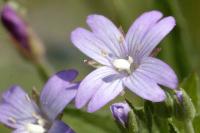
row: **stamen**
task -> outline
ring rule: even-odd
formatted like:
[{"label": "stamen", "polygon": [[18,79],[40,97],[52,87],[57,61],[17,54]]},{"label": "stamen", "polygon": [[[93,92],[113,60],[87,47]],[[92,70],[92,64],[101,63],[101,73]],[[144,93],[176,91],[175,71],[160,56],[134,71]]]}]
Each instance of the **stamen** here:
[{"label": "stamen", "polygon": [[102,50],[101,51],[101,55],[104,57],[106,57],[108,54],[106,51]]},{"label": "stamen", "polygon": [[16,120],[14,117],[10,117],[9,116],[8,121],[14,124],[16,124],[17,121]]},{"label": "stamen", "polygon": [[25,96],[25,97],[28,102],[32,102],[31,101],[29,97],[27,93]]},{"label": "stamen", "polygon": [[28,132],[29,133],[45,133],[46,131],[42,126],[34,124],[30,124],[30,123],[26,125],[26,129]]},{"label": "stamen", "polygon": [[125,91],[124,90],[120,92],[120,96],[124,96],[125,95]]},{"label": "stamen", "polygon": [[129,56],[128,59],[115,59],[112,63],[115,68],[119,71],[124,71],[124,70],[128,72],[129,73],[131,73],[132,68],[131,70],[131,68],[134,61],[132,57]]},{"label": "stamen", "polygon": [[34,112],[33,111],[32,115],[36,120],[37,118],[37,123],[42,126],[46,126],[44,125],[48,122],[39,115]]},{"label": "stamen", "polygon": [[123,36],[120,36],[118,42],[119,40],[119,44],[123,44],[124,38]]},{"label": "stamen", "polygon": [[41,119],[41,116],[39,115],[35,112],[33,112],[32,115],[35,119]]}]

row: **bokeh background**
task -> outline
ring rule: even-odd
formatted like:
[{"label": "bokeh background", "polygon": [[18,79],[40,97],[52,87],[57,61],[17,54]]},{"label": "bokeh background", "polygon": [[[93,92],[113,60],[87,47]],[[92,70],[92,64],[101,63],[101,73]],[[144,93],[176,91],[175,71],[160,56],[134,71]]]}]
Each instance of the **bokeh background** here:
[{"label": "bokeh background", "polygon": [[[26,12],[26,20],[27,20],[44,43],[47,50],[47,58],[49,62],[55,69],[57,71],[69,68],[76,68],[80,71],[79,79],[82,79],[92,68],[84,64],[83,60],[87,58],[74,47],[70,41],[70,32],[77,27],[87,27],[86,22],[85,24],[86,18],[89,14],[101,14],[111,19],[118,26],[122,26],[125,32],[132,23],[139,15],[145,11],[154,10],[161,10],[166,16],[171,15],[175,17],[177,22],[177,25],[170,35],[165,38],[159,46],[163,49],[158,56],[174,68],[178,76],[180,81],[193,71],[200,72],[200,0],[119,0],[16,0],[19,4]],[[0,26],[0,92],[6,89],[13,84],[18,84],[29,91],[34,86],[40,90],[44,84],[44,83],[39,76],[35,68],[28,62],[21,58],[12,43],[8,34],[1,24]],[[119,132],[111,117],[108,106],[92,115],[86,113],[82,113],[78,116],[79,111],[73,110],[69,110],[65,118],[66,122],[79,133],[115,133]],[[10,131],[0,125],[0,132],[5,133]],[[0,9],[2,9],[3,3],[5,1],[0,0]]]}]

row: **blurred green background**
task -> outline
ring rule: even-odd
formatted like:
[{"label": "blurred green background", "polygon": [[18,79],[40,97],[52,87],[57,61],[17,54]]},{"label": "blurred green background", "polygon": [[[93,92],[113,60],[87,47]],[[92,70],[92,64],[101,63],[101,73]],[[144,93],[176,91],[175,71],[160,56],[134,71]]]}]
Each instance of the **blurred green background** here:
[{"label": "blurred green background", "polygon": [[[56,71],[62,70],[68,68],[76,68],[80,71],[79,79],[81,79],[92,69],[83,63],[83,59],[88,59],[73,46],[70,41],[70,32],[77,27],[87,27],[85,22],[88,14],[101,14],[111,19],[118,26],[122,26],[125,32],[132,23],[139,15],[145,11],[154,10],[156,9],[162,11],[166,16],[171,15],[175,17],[177,22],[176,28],[162,42],[160,46],[162,50],[158,57],[161,58],[175,69],[180,81],[191,72],[194,71],[200,72],[200,4],[200,0],[118,0],[15,0],[26,10],[27,20],[43,41],[47,50],[47,57],[50,64],[54,67]],[[18,84],[29,91],[34,86],[41,89],[44,83],[41,80],[35,68],[28,62],[22,59],[21,57],[13,46],[12,42],[4,28],[0,24],[0,88],[1,92],[14,84]],[[79,133],[111,133],[109,132],[117,133],[118,130],[111,117],[108,107],[104,109],[92,115],[92,116],[86,113],[79,116],[75,114],[80,112],[73,110],[68,111],[70,115],[65,116],[66,122]],[[10,131],[1,126],[0,131],[5,133]],[[94,124],[97,121],[102,124]],[[1,5],[2,6],[3,1],[0,1]]]}]

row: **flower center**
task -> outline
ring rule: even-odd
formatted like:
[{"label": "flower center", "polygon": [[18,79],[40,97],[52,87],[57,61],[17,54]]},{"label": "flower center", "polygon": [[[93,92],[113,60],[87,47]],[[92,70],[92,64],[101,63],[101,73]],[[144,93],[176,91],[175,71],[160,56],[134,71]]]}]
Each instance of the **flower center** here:
[{"label": "flower center", "polygon": [[115,68],[119,71],[127,71],[129,74],[131,71],[131,66],[133,62],[133,61],[132,57],[128,56],[128,59],[115,59],[112,63]]},{"label": "flower center", "polygon": [[28,133],[45,133],[46,131],[46,130],[42,125],[34,124],[30,124],[30,123],[26,125],[26,129]]},{"label": "flower center", "polygon": [[26,129],[27,132],[30,133],[46,133],[47,131],[45,127],[45,126],[47,123],[48,122],[39,115],[35,113],[33,113],[33,117],[37,120],[36,123],[29,123],[25,125]]}]

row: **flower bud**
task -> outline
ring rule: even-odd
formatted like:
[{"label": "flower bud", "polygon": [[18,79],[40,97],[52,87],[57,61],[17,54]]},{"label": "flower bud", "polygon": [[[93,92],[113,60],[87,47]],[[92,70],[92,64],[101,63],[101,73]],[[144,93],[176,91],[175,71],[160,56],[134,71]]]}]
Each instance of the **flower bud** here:
[{"label": "flower bud", "polygon": [[16,46],[20,52],[22,54],[26,57],[34,59],[43,56],[44,52],[44,47],[28,25],[16,11],[12,5],[8,3],[3,8],[1,14],[1,19],[2,23],[5,28],[9,33],[14,41],[16,45]]},{"label": "flower bud", "polygon": [[111,106],[110,108],[113,115],[117,122],[121,124],[124,128],[125,127],[127,126],[128,118],[129,113],[131,110],[128,104],[126,103],[116,103],[112,105]]},{"label": "flower bud", "polygon": [[182,89],[181,91],[177,91],[176,94],[175,104],[173,105],[175,105],[174,108],[174,114],[177,119],[182,120],[191,120],[195,117],[196,111],[194,106],[191,100],[191,99],[186,92]]},{"label": "flower bud", "polygon": [[17,43],[21,46],[20,47],[29,51],[30,49],[30,47],[28,43],[28,35],[27,26],[26,24],[16,12],[12,7],[11,5],[7,4],[3,7],[3,9],[1,15],[1,19],[2,23],[6,29]]}]

